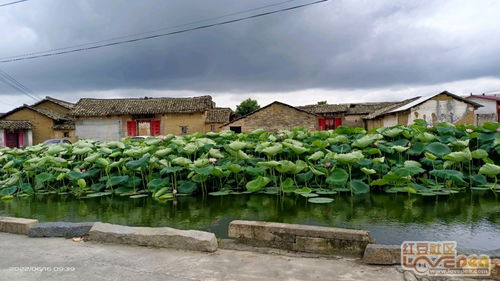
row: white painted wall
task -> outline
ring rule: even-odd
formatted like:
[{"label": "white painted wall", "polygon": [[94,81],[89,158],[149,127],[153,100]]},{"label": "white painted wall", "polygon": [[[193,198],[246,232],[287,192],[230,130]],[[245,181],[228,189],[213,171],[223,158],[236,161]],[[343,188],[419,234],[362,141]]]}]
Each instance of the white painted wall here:
[{"label": "white painted wall", "polygon": [[109,141],[118,140],[122,137],[121,132],[121,120],[103,119],[92,119],[90,120],[77,120],[75,123],[75,134],[78,139],[88,139],[98,141]]},{"label": "white painted wall", "polygon": [[472,97],[467,97],[467,99],[483,105],[484,106],[479,108],[474,112],[477,114],[497,114],[496,107],[496,101],[492,100],[488,100]]},{"label": "white painted wall", "polygon": [[4,129],[0,129],[0,147],[5,147],[4,136]]},{"label": "white painted wall", "polygon": [[26,130],[24,136],[24,145],[27,146],[32,146],[33,144],[33,137],[32,130]]},{"label": "white painted wall", "polygon": [[433,123],[432,115],[435,114],[438,123],[441,122],[447,122],[454,123],[461,119],[465,117],[468,112],[468,104],[464,102],[458,100],[452,99],[454,100],[429,100],[415,107],[411,108],[409,117],[408,118],[408,125],[413,124],[415,119],[422,119],[426,120],[429,124]]}]

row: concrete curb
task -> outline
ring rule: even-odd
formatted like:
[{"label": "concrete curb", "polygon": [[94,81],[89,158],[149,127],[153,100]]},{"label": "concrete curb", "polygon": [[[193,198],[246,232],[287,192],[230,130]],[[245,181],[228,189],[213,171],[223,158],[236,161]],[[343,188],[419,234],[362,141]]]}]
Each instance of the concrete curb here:
[{"label": "concrete curb", "polygon": [[95,222],[81,222],[77,223],[69,222],[48,222],[46,223],[39,223],[30,228],[28,232],[28,237],[63,237],[67,238],[87,236],[91,228]]},{"label": "concrete curb", "polygon": [[390,265],[401,264],[401,245],[392,245],[372,244],[368,244],[365,250],[363,257],[363,262],[367,264],[384,265]]},{"label": "concrete curb", "polygon": [[11,217],[0,217],[0,232],[5,232],[17,234],[22,234],[26,235],[31,227],[37,224],[38,224],[38,220],[34,219],[30,219]]},{"label": "concrete curb", "polygon": [[212,252],[216,251],[218,247],[217,241],[215,234],[207,232],[194,230],[180,230],[167,227],[132,227],[96,222],[89,232],[91,241],[106,243],[114,243],[153,247],[168,248],[199,251]]},{"label": "concrete curb", "polygon": [[301,252],[305,252],[318,254],[344,255],[361,257],[364,252],[367,245],[373,241],[368,231],[338,228],[304,225],[266,222],[234,220],[229,224],[229,237],[237,239],[238,242],[260,247],[268,247]]}]

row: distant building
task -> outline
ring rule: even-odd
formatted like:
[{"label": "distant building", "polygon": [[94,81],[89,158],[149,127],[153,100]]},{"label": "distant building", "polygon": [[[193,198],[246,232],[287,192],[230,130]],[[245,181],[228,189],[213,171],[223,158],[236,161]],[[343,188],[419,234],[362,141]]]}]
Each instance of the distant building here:
[{"label": "distant building", "polygon": [[213,130],[218,131],[221,124],[228,123],[233,112],[228,109],[216,108],[211,96],[199,96],[201,97],[183,98],[131,98],[109,99],[95,99],[83,98],[73,108],[69,114],[75,118],[76,133],[77,138],[105,141],[118,140],[124,137],[139,136],[153,136],[171,134],[184,135],[198,132],[202,133]]},{"label": "distant building", "polygon": [[409,125],[413,123],[415,119],[422,119],[431,124],[442,122],[449,122],[455,124],[475,124],[475,110],[483,105],[456,95],[446,91],[440,93],[424,97],[420,97],[400,102],[377,110],[364,117],[366,124],[366,128],[369,129],[380,127],[388,127],[398,125]]},{"label": "distant building", "polygon": [[471,94],[465,98],[469,100],[477,103],[482,105],[482,107],[476,110],[476,124],[481,125],[487,122],[500,122],[500,96],[481,94],[483,95],[475,95]]},{"label": "distant building", "polygon": [[225,123],[222,127],[223,130],[231,130],[240,133],[240,132],[247,133],[260,128],[270,131],[276,131],[284,129],[292,129],[296,127],[303,127],[309,130],[317,130],[318,126],[317,115],[299,108],[283,103],[276,101],[248,114],[235,119],[230,122]]},{"label": "distant building", "polygon": [[375,111],[388,106],[398,104],[398,102],[369,102],[367,103],[357,103],[335,104],[317,104],[301,106],[297,107],[299,108],[318,115],[318,126],[319,130],[324,130],[335,129],[340,126],[360,127],[365,128],[366,126],[363,117]]},{"label": "distant building", "polygon": [[234,112],[229,108],[214,108],[209,110],[208,110],[205,122],[205,132],[220,132],[221,130],[221,126],[228,122],[233,118]]},{"label": "distant building", "polygon": [[0,117],[0,146],[13,147],[23,147],[38,144],[50,139],[58,138],[59,139],[67,139],[71,141],[75,141],[74,129],[74,122],[67,114],[73,106],[71,103],[49,97],[32,105],[23,105],[4,114]]}]

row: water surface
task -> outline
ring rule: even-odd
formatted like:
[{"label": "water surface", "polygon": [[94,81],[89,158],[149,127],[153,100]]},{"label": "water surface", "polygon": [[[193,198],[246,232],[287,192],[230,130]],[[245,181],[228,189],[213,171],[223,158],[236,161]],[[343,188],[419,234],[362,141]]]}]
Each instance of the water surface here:
[{"label": "water surface", "polygon": [[227,237],[227,230],[229,222],[236,219],[268,221],[340,227],[369,230],[378,243],[389,244],[398,244],[405,240],[456,240],[460,248],[473,248],[487,250],[500,248],[500,200],[489,192],[458,193],[448,197],[426,197],[403,194],[378,194],[374,193],[352,197],[346,194],[336,195],[333,204],[309,204],[305,198],[298,196],[279,197],[263,194],[196,197],[179,197],[175,200],[162,203],[149,198],[131,199],[117,196],[96,198],[78,199],[70,195],[41,195],[7,201],[0,201],[0,215],[5,215],[37,219],[42,222],[55,221],[99,221],[132,226],[168,226],[181,229],[196,229],[210,231],[223,238]]}]

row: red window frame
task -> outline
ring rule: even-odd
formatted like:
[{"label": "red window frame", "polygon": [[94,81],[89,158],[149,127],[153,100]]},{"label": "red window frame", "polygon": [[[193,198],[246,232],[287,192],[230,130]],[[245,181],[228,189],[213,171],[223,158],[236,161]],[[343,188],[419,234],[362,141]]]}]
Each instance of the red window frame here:
[{"label": "red window frame", "polygon": [[342,125],[342,118],[340,117],[337,117],[333,118],[319,118],[318,120],[319,130],[328,130],[335,129],[340,126]]}]

